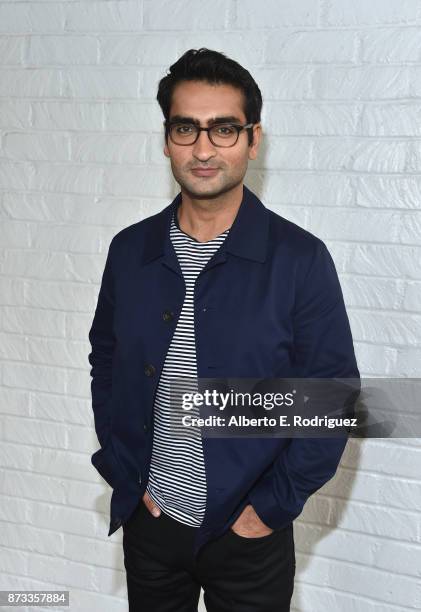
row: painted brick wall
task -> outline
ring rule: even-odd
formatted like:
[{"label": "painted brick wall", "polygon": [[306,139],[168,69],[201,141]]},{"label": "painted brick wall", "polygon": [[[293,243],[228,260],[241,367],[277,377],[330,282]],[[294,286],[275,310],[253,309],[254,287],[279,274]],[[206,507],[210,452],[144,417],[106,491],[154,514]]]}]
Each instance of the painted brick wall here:
[{"label": "painted brick wall", "polygon": [[[0,589],[71,589],[71,612],[127,611],[121,530],[107,539],[109,490],[90,465],[90,455],[97,447],[91,412],[87,333],[91,324],[108,244],[117,230],[162,209],[178,191],[162,152],[161,113],[155,100],[157,81],[185,49],[203,46],[223,51],[245,65],[255,77],[264,95],[263,126],[266,138],[259,159],[251,163],[246,182],[269,207],[326,240],[336,263],[349,312],[361,373],[365,376],[421,376],[421,2],[417,0],[216,0],[208,3],[190,0],[90,1],[18,1],[0,1],[0,383]],[[311,498],[295,524],[297,569],[293,608],[297,612],[402,612],[421,607],[419,584],[421,561],[421,447],[417,439],[350,441],[335,478]]]}]

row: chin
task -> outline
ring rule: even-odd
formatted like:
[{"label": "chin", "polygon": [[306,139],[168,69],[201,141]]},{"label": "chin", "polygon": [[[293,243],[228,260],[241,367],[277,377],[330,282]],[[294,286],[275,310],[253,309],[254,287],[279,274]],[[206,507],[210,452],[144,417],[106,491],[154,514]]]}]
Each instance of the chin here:
[{"label": "chin", "polygon": [[223,191],[219,190],[208,190],[210,189],[202,190],[194,190],[186,188],[184,188],[186,192],[190,195],[190,197],[198,199],[206,199],[213,198],[217,197],[223,193]]},{"label": "chin", "polygon": [[196,183],[192,184],[189,182],[185,182],[177,180],[177,181],[180,186],[190,197],[198,199],[215,198],[223,194],[237,186],[238,182],[228,184],[224,185],[215,185],[213,186],[204,184],[201,186]]},{"label": "chin", "polygon": [[191,197],[198,198],[209,198],[216,197],[222,193],[227,190],[222,187],[213,187],[205,185],[201,188],[196,185],[192,185],[185,183],[179,182],[180,187]]}]

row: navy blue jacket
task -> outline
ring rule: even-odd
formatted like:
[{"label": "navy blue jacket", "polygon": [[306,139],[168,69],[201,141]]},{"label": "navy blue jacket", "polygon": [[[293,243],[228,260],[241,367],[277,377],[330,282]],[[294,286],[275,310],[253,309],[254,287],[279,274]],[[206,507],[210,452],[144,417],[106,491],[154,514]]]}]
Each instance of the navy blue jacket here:
[{"label": "navy blue jacket", "polygon": [[[194,296],[198,377],[280,378],[293,377],[359,377],[348,319],[334,263],[324,243],[312,234],[266,208],[245,185],[242,202],[227,238],[198,276]],[[119,231],[111,240],[104,270],[96,309],[89,335],[92,350],[89,356],[93,413],[100,448],[92,456],[92,463],[112,489],[109,536],[128,519],[146,490],[152,451],[154,398],[161,371],[182,306],[185,293],[183,276],[169,234],[171,216],[182,200],[179,193],[171,204],[158,213]],[[250,502],[262,521],[274,530],[288,525],[300,514],[307,499],[334,475],[346,444],[346,437],[325,439],[240,437],[203,437],[207,490],[206,513],[196,536],[195,555],[206,542],[223,534]]]}]

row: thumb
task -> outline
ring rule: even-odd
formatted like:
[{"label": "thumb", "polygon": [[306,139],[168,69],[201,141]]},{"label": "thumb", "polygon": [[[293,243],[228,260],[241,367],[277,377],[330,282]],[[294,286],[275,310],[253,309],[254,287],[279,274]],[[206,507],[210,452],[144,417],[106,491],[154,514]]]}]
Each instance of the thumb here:
[{"label": "thumb", "polygon": [[155,517],[159,517],[161,513],[160,509],[153,501],[149,496],[150,495],[146,495],[143,499],[146,506],[151,514]]}]

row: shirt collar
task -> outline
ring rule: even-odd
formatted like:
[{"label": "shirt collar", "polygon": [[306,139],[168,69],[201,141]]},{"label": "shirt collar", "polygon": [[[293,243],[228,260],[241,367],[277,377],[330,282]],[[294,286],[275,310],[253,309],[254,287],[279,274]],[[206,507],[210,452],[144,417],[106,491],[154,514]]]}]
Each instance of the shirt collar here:
[{"label": "shirt collar", "polygon": [[[252,191],[243,184],[243,198],[234,221],[226,238],[220,249],[236,256],[255,261],[261,262],[265,261],[266,256],[269,226],[269,219],[268,210]],[[146,263],[158,257],[169,253],[171,249],[170,228],[172,218],[181,203],[181,191],[169,205],[160,212],[146,219],[146,233],[142,261]]]}]

